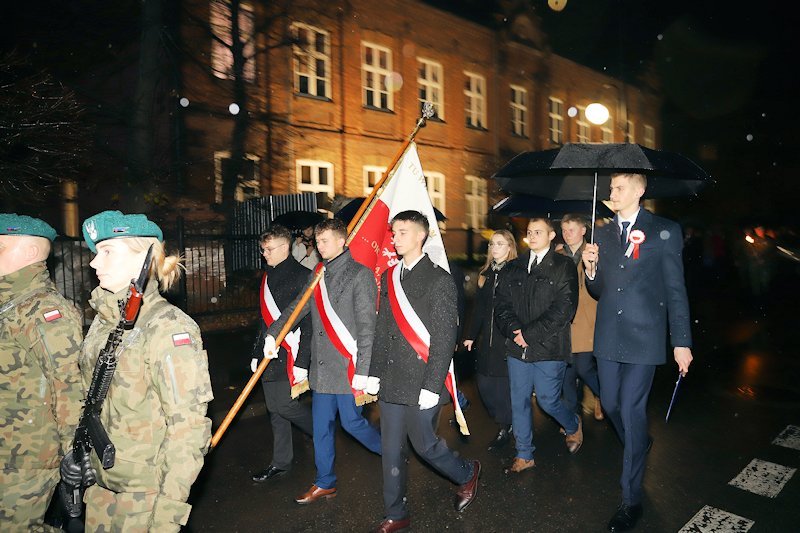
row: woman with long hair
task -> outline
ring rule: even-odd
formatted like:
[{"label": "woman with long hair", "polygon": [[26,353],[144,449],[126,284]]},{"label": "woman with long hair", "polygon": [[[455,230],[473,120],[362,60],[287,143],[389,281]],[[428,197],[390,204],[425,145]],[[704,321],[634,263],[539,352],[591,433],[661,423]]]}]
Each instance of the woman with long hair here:
[{"label": "woman with long hair", "polygon": [[[505,338],[494,323],[495,292],[500,272],[509,261],[515,259],[518,255],[515,238],[509,230],[496,230],[490,239],[486,262],[479,274],[472,319],[463,343],[467,350],[472,350],[473,346],[477,349],[477,384],[481,398],[489,414],[499,426],[498,433],[489,444],[489,450],[501,449],[509,440],[512,430],[511,423],[512,419],[509,382],[505,349]],[[476,338],[480,342],[475,346]]]},{"label": "woman with long hair", "polygon": [[98,355],[120,319],[120,303],[126,300],[132,279],[139,277],[148,249],[152,246],[152,261],[140,311],[132,328],[125,331],[120,345],[118,363],[100,414],[102,424],[117,451],[114,466],[104,471],[95,451],[90,454],[95,483],[85,493],[87,531],[177,531],[187,522],[191,507],[187,502],[191,486],[201,469],[210,439],[211,420],[206,417],[207,403],[213,398],[206,355],[198,326],[188,315],[165,300],[160,293],[170,288],[181,275],[180,256],[166,255],[161,229],[144,215],[126,215],[118,211],[105,211],[86,220],[83,225],[84,238],[95,255],[90,264],[97,274],[99,285],[92,293],[90,303],[96,314],[83,344],[80,365],[84,388],[90,384]]}]

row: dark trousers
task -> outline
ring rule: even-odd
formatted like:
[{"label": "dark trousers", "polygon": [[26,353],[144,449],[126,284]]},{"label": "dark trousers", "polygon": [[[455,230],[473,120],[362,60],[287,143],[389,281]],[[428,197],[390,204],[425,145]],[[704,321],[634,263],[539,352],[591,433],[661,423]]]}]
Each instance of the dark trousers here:
[{"label": "dark trousers", "polygon": [[512,424],[512,415],[510,385],[508,376],[492,376],[484,375],[478,372],[476,375],[479,393],[489,415],[496,423],[507,426]]},{"label": "dark trousers", "polygon": [[287,470],[291,468],[293,458],[292,423],[309,436],[313,436],[313,422],[311,410],[307,405],[302,404],[296,399],[291,399],[291,389],[287,380],[279,381],[262,381],[264,396],[273,432],[273,452],[271,465],[282,470]]},{"label": "dark trousers", "polygon": [[642,499],[642,486],[648,441],[648,425],[646,413],[647,403],[654,376],[656,366],[621,363],[597,358],[597,362],[601,401],[606,414],[611,421],[624,446],[622,475],[620,479],[623,503],[630,505],[640,504]]},{"label": "dark trousers", "polygon": [[338,413],[342,427],[368,449],[374,453],[381,454],[381,437],[376,428],[370,425],[362,415],[362,407],[356,406],[353,394],[332,394],[313,392],[312,401],[313,433],[314,437],[315,461],[317,472],[315,483],[318,487],[327,489],[335,487],[337,479],[334,471],[336,418]]},{"label": "dark trousers", "polygon": [[563,390],[563,401],[567,408],[578,413],[578,403],[579,399],[577,378],[580,378],[596,396],[599,396],[599,383],[596,364],[592,352],[573,353],[573,362],[567,366],[565,374]]},{"label": "dark trousers", "polygon": [[421,411],[417,405],[409,406],[379,401],[380,411],[382,449],[383,491],[386,518],[395,521],[409,516],[405,499],[407,484],[407,444],[409,440],[417,454],[442,475],[459,485],[466,483],[472,477],[473,469],[471,462],[461,458],[448,448],[444,440],[438,437],[435,432],[440,406]]}]

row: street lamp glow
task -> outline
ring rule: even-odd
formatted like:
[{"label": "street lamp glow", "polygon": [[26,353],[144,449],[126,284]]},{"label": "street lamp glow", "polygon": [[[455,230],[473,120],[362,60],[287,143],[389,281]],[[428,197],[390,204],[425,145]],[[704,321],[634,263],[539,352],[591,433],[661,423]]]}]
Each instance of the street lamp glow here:
[{"label": "street lamp glow", "polygon": [[586,107],[585,112],[586,119],[593,124],[597,125],[601,125],[607,122],[610,116],[607,108],[603,105],[599,103],[591,103]]}]

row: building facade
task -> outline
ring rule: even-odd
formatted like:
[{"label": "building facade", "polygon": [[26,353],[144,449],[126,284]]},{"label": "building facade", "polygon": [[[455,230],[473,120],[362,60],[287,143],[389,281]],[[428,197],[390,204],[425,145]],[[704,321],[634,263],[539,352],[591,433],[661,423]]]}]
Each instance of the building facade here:
[{"label": "building facade", "polygon": [[[222,186],[238,124],[244,156],[235,193],[237,201],[260,195],[305,192],[351,198],[367,195],[415,125],[422,101],[432,102],[437,114],[416,137],[431,200],[447,217],[445,234],[449,252],[464,252],[463,229],[485,229],[490,206],[504,196],[490,178],[496,169],[520,152],[558,147],[566,142],[635,142],[654,148],[658,143],[660,101],[654,92],[622,82],[550,52],[536,20],[525,14],[508,13],[504,24],[479,24],[416,0],[305,2],[259,4],[227,0],[191,0],[185,5],[190,16],[182,26],[181,37],[197,54],[182,66],[181,110],[184,127],[188,193],[199,200],[221,203]],[[610,119],[600,127],[589,123],[582,110],[591,102],[603,103],[609,110]],[[238,69],[231,43],[238,32],[242,45]],[[206,21],[213,35],[203,29],[190,21]]]}]

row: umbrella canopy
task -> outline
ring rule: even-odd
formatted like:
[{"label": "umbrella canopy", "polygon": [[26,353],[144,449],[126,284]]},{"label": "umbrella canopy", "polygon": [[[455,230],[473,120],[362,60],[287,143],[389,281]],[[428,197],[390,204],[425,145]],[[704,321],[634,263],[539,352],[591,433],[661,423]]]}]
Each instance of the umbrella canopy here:
[{"label": "umbrella canopy", "polygon": [[[367,198],[363,197],[359,197],[352,200],[333,215],[337,218],[342,219],[345,223],[349,223],[355,215],[362,203]],[[437,221],[443,221],[447,220],[443,213],[434,207],[434,213]]]},{"label": "umbrella canopy", "polygon": [[522,153],[516,156],[493,175],[500,188],[508,192],[529,194],[556,200],[591,200],[593,196],[595,173],[597,173],[597,188],[604,196],[609,191],[611,173],[624,172],[640,173],[647,176],[648,184],[644,197],[655,198],[696,195],[699,190],[711,181],[710,176],[700,167],[684,156],[676,153],[649,149],[633,143],[605,144],[569,143],[558,149]]},{"label": "umbrella canopy", "polygon": [[322,221],[325,218],[320,213],[300,210],[286,212],[274,218],[271,225],[280,225],[285,227],[290,230],[301,230],[311,226],[313,226]]},{"label": "umbrella canopy", "polygon": [[[513,217],[526,217],[545,216],[552,219],[557,220],[570,213],[592,216],[592,202],[587,200],[551,200],[547,198],[517,193],[502,200],[493,206],[490,213]],[[597,205],[596,215],[601,218],[608,217],[613,217],[614,213],[604,204],[600,201]]]}]

